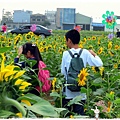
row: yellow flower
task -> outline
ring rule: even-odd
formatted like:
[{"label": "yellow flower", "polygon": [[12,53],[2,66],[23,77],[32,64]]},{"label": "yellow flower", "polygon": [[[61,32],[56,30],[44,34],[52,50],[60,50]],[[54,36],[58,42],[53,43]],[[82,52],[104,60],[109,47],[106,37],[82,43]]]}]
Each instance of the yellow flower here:
[{"label": "yellow flower", "polygon": [[98,41],[98,45],[100,45],[101,41],[99,39]]},{"label": "yellow flower", "polygon": [[95,74],[96,72],[94,65],[93,67],[92,65],[92,69]]},{"label": "yellow flower", "polygon": [[111,105],[111,102],[109,101],[108,103],[107,112],[110,112],[111,108],[110,109]]},{"label": "yellow flower", "polygon": [[108,49],[111,49],[112,48],[112,44],[111,40],[108,44]]},{"label": "yellow flower", "polygon": [[28,39],[28,41],[32,39],[32,35],[30,34],[26,34],[25,37],[27,41]]},{"label": "yellow flower", "polygon": [[55,87],[56,79],[55,77],[52,81],[52,85],[54,89]]},{"label": "yellow flower", "polygon": [[6,60],[6,58],[4,54],[5,53],[1,53],[1,55],[4,61]]},{"label": "yellow flower", "polygon": [[115,93],[112,91],[111,90],[110,95],[113,95]]},{"label": "yellow flower", "polygon": [[20,101],[26,104],[26,105],[31,106],[31,103],[27,100],[22,100]]},{"label": "yellow flower", "polygon": [[80,74],[78,74],[78,84],[79,86],[83,86],[87,83],[84,82],[87,80],[86,76],[88,76],[87,69],[83,68],[80,72]]},{"label": "yellow flower", "polygon": [[96,36],[92,36],[92,40],[96,40]]},{"label": "yellow flower", "polygon": [[83,45],[81,44],[80,43],[79,48],[83,48]]},{"label": "yellow flower", "polygon": [[101,54],[103,51],[103,47],[102,47],[98,50],[98,54]]},{"label": "yellow flower", "polygon": [[115,50],[118,50],[119,48],[119,46],[117,45],[115,45]]},{"label": "yellow flower", "polygon": [[113,68],[114,66],[114,68],[118,68],[118,64],[114,64]]},{"label": "yellow flower", "polygon": [[26,87],[30,86],[28,85],[32,85],[32,84],[25,81],[23,82],[22,82],[20,87],[18,88],[23,91],[24,91]]},{"label": "yellow flower", "polygon": [[23,75],[25,72],[24,70],[20,71],[14,76],[14,80],[15,79]]},{"label": "yellow flower", "polygon": [[3,59],[1,64],[0,75],[0,81],[6,80],[7,81],[8,81],[8,77],[10,77],[9,80],[10,80],[14,77],[12,76],[18,72],[19,71],[17,71],[13,69],[17,66],[11,65],[9,65],[5,66],[4,63],[4,59]]},{"label": "yellow flower", "polygon": [[16,113],[16,115],[20,118],[22,118],[22,113]]},{"label": "yellow flower", "polygon": [[114,54],[110,51],[107,52],[112,56],[114,56]]},{"label": "yellow flower", "polygon": [[91,45],[90,44],[89,49],[93,49],[93,46]]},{"label": "yellow flower", "polygon": [[27,34],[33,36],[35,34],[32,32],[30,32]]},{"label": "yellow flower", "polygon": [[74,118],[74,116],[72,115],[70,115],[70,118]]},{"label": "yellow flower", "polygon": [[19,85],[24,81],[22,79],[18,79],[15,83],[15,85]]},{"label": "yellow flower", "polygon": [[85,37],[83,40],[84,44],[85,43],[87,39]]},{"label": "yellow flower", "polygon": [[44,52],[44,48],[42,47],[40,47],[39,51],[42,52]]},{"label": "yellow flower", "polygon": [[86,39],[91,40],[91,38],[89,37]]},{"label": "yellow flower", "polygon": [[104,67],[100,67],[99,70],[100,68],[100,75],[102,76],[104,71]]}]

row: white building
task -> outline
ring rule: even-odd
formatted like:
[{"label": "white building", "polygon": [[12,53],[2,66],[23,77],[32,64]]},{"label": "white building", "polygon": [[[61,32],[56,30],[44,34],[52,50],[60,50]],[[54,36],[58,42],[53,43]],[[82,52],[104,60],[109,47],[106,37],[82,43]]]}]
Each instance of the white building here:
[{"label": "white building", "polygon": [[45,13],[45,15],[51,24],[55,24],[55,21],[56,11],[50,11],[46,10]]}]

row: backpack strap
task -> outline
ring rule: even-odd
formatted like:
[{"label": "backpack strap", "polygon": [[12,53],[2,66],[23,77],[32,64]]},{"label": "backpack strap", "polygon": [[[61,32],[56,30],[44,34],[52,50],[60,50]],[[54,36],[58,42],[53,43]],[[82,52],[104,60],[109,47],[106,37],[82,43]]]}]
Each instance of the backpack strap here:
[{"label": "backpack strap", "polygon": [[80,57],[83,50],[84,49],[80,49],[79,53],[79,57]]},{"label": "backpack strap", "polygon": [[74,55],[77,55],[77,57],[80,57],[81,53],[82,53],[83,49],[80,49],[79,53],[72,54],[72,53],[69,49],[68,51],[71,57],[74,58]]},{"label": "backpack strap", "polygon": [[70,50],[68,50],[69,53],[72,58],[74,57],[74,56]]}]

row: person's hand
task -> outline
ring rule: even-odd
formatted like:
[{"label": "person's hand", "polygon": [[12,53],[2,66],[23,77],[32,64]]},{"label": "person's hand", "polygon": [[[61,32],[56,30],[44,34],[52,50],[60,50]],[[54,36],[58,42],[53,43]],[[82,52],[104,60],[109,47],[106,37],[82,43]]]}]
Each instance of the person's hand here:
[{"label": "person's hand", "polygon": [[89,50],[89,51],[95,58],[96,54],[93,50]]},{"label": "person's hand", "polygon": [[18,56],[19,58],[22,53],[23,49],[22,45],[21,47],[19,47],[18,52]]}]

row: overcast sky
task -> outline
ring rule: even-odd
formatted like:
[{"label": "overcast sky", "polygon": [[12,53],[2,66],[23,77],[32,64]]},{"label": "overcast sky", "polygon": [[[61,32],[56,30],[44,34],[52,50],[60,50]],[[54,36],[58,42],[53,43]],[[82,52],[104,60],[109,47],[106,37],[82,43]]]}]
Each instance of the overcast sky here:
[{"label": "overcast sky", "polygon": [[10,11],[12,12],[14,10],[20,10],[24,9],[25,10],[30,10],[34,12],[32,13],[39,13],[44,14],[45,12],[45,10],[51,10],[55,11],[57,7],[58,8],[76,8],[76,13],[78,13],[78,12],[84,15],[95,18],[96,19],[100,19],[103,13],[104,14],[107,10],[109,11],[113,11],[115,15],[120,15],[120,0],[0,0],[0,20],[2,16],[2,10],[5,9],[5,11]]}]

